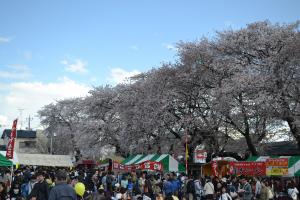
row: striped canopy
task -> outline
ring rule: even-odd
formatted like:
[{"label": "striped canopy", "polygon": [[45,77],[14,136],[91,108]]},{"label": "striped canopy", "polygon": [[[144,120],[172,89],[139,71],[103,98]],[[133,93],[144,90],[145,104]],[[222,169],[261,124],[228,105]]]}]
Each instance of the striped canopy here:
[{"label": "striped canopy", "polygon": [[134,155],[130,156],[124,160],[120,163],[126,165],[139,164],[146,161],[153,161],[162,163],[164,171],[167,172],[183,172],[185,171],[185,167],[170,155],[168,154],[147,154],[149,155],[137,154],[139,155]]},{"label": "striped canopy", "polygon": [[266,159],[271,158],[288,158],[288,168],[289,166],[288,172],[288,176],[300,176],[300,155],[298,156],[253,156],[247,159],[247,161],[266,161]]}]

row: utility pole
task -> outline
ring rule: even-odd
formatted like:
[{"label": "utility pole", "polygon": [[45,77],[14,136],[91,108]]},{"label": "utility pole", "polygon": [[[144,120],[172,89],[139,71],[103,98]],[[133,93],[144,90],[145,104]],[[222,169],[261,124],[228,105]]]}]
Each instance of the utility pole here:
[{"label": "utility pole", "polygon": [[31,130],[31,120],[33,120],[33,117],[30,117],[30,114],[29,117],[25,119],[28,120],[28,130]]}]

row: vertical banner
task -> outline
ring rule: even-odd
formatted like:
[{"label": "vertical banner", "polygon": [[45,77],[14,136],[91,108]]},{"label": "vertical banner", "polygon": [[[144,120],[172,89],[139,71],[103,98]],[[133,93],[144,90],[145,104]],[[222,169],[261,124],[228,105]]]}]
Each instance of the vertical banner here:
[{"label": "vertical banner", "polygon": [[283,176],[288,175],[288,158],[270,158],[266,160],[266,175],[271,176]]},{"label": "vertical banner", "polygon": [[216,161],[212,161],[212,175],[218,177],[219,176],[218,169],[218,165]]},{"label": "vertical banner", "polygon": [[15,142],[16,135],[17,119],[15,119],[13,123],[13,125],[11,131],[10,138],[7,146],[6,153],[6,158],[11,159],[13,159],[14,146]]}]

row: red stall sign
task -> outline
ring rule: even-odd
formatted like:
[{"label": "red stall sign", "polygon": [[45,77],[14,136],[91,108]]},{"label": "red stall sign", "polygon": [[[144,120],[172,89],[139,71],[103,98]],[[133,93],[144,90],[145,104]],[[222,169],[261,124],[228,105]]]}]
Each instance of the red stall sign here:
[{"label": "red stall sign", "polygon": [[266,174],[266,167],[265,162],[230,162],[230,174],[240,175],[249,176],[265,176]]}]

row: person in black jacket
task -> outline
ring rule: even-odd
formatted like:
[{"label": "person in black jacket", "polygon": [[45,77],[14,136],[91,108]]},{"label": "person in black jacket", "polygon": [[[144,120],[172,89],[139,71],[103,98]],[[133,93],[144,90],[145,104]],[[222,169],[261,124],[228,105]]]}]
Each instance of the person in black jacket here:
[{"label": "person in black jacket", "polygon": [[28,199],[31,200],[48,200],[49,196],[49,187],[46,181],[45,180],[45,176],[43,172],[37,172],[36,175],[37,179],[37,183],[34,186],[31,193],[30,194]]},{"label": "person in black jacket", "polygon": [[56,173],[55,178],[56,176],[56,185],[51,189],[50,193],[49,200],[75,200],[77,199],[75,191],[68,183],[67,185],[67,172],[64,170],[58,170]]}]

